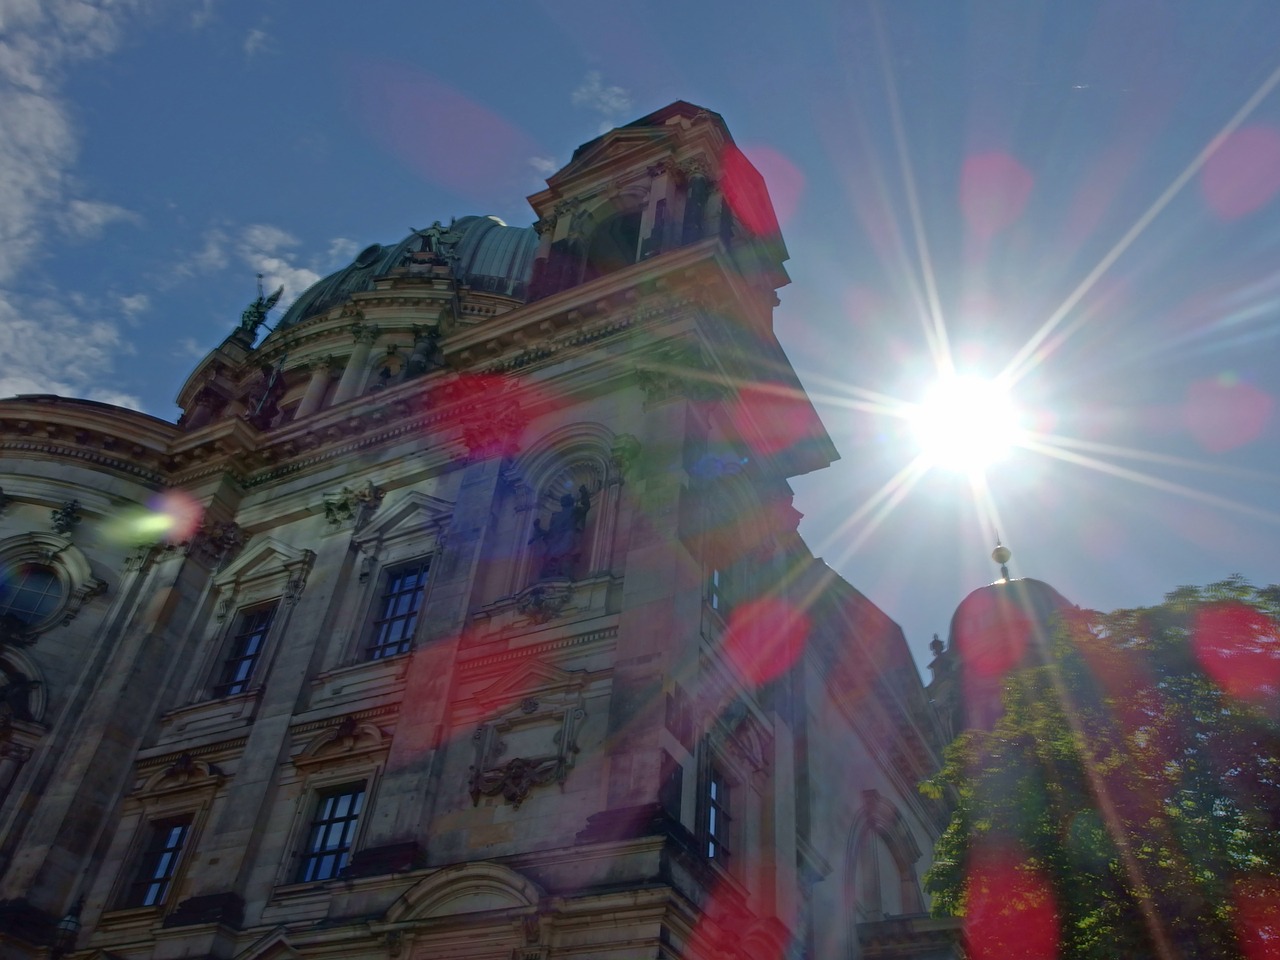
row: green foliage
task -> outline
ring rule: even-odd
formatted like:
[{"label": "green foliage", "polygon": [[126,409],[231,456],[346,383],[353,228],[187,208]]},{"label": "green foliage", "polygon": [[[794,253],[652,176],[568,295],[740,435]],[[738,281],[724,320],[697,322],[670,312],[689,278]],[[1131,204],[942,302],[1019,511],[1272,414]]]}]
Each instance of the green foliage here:
[{"label": "green foliage", "polygon": [[968,731],[950,745],[942,771],[920,787],[927,795],[953,799],[954,815],[938,843],[925,883],[938,913],[970,916],[984,895],[975,865],[985,849],[1017,850],[1019,872],[1046,881],[1056,910],[1060,958],[1241,957],[1241,938],[1277,950],[1274,908],[1260,922],[1249,904],[1258,889],[1276,890],[1280,862],[1280,587],[1257,589],[1237,577],[1204,588],[1179,587],[1158,607],[1101,614],[1076,610],[1057,626],[1045,664],[1013,671],[1005,680],[1004,713],[991,731]]}]

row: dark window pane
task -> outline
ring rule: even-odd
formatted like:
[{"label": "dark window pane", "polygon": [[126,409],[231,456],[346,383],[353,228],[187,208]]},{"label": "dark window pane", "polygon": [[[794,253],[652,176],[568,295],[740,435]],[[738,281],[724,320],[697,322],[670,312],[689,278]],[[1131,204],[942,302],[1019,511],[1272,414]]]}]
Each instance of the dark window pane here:
[{"label": "dark window pane", "polygon": [[125,906],[155,906],[163,903],[169,891],[191,824],[192,819],[188,816],[157,821],[151,824],[147,842],[125,900]]},{"label": "dark window pane", "polygon": [[215,688],[215,696],[228,696],[244,692],[248,688],[256,663],[272,624],[277,606],[276,601],[242,611],[239,615],[229,654],[223,666],[220,681]]},{"label": "dark window pane", "polygon": [[368,659],[378,659],[406,652],[410,648],[429,573],[429,558],[387,570],[382,594],[375,606],[377,615],[372,626],[367,654]]},{"label": "dark window pane", "polygon": [[361,783],[339,788],[321,795],[317,800],[315,817],[309,830],[298,874],[298,882],[310,882],[330,879],[337,876],[348,863],[358,817],[362,808],[365,786]]},{"label": "dark window pane", "polygon": [[29,563],[20,565],[16,569],[0,571],[0,617],[10,616],[23,624],[36,624],[53,613],[61,602],[63,595],[63,587],[55,571],[50,567],[40,564]]}]

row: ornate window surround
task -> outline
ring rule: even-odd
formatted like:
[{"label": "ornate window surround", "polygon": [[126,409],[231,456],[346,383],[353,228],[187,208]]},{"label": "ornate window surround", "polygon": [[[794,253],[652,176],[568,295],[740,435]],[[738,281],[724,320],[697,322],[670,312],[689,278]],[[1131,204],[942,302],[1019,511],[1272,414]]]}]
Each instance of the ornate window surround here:
[{"label": "ornate window surround", "polygon": [[382,598],[388,572],[413,561],[430,558],[431,565],[423,592],[415,634],[422,630],[432,587],[440,565],[438,561],[454,507],[452,503],[420,491],[409,491],[390,506],[382,506],[377,517],[352,536],[352,545],[358,555],[358,581],[362,588],[355,603],[350,604],[343,623],[335,632],[344,638],[336,666],[393,659],[367,660],[366,653],[379,602]]},{"label": "ornate window surround", "polygon": [[309,830],[313,822],[319,798],[332,791],[360,782],[364,784],[363,804],[350,847],[353,859],[363,846],[377,798],[379,785],[391,739],[371,719],[359,719],[360,715],[349,715],[324,723],[318,731],[312,729],[310,738],[293,760],[296,779],[282,783],[282,787],[295,786],[297,793],[293,817],[286,837],[275,881],[276,895],[314,889],[318,885],[340,882],[341,877],[309,882],[298,882],[297,877]]},{"label": "ornate window surround", "polygon": [[[267,536],[246,550],[212,578],[216,604],[202,644],[205,653],[192,680],[191,703],[255,695],[265,682],[294,608],[301,596],[316,556],[312,551],[294,547]],[[279,602],[245,692],[221,698],[215,694],[242,612],[273,601]]]},{"label": "ornate window surround", "polygon": [[30,532],[0,540],[0,566],[12,567],[27,563],[48,567],[57,576],[62,589],[62,596],[59,604],[42,619],[28,626],[17,639],[18,643],[25,645],[35,641],[36,637],[55,626],[68,624],[74,619],[85,602],[107,590],[107,582],[94,576],[88,559],[68,538],[39,532]]},{"label": "ornate window surround", "polygon": [[[216,764],[188,753],[145,762],[140,785],[126,800],[114,847],[120,850],[118,869],[113,877],[104,872],[101,882],[110,883],[103,899],[107,906],[103,916],[103,928],[115,929],[140,925],[143,930],[172,910],[182,900],[181,891],[188,869],[196,860],[196,851],[211,809],[227,777]],[[140,907],[127,904],[128,895],[138,872],[154,823],[190,817],[190,824],[163,903]]]}]

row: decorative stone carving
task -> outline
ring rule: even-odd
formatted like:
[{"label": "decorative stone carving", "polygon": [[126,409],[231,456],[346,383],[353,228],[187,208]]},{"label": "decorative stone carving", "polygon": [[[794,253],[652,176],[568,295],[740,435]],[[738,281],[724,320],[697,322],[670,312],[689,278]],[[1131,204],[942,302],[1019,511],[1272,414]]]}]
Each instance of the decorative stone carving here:
[{"label": "decorative stone carving", "polygon": [[188,556],[195,556],[219,564],[225,563],[237,553],[246,541],[243,531],[236,523],[229,521],[218,521],[206,519],[192,536],[181,544]]},{"label": "decorative stone carving", "polygon": [[64,503],[58,508],[51,510],[51,524],[54,531],[63,536],[69,536],[82,519],[79,512],[80,504],[76,499]]},{"label": "decorative stone carving", "polygon": [[610,456],[612,462],[616,468],[618,479],[625,478],[638,459],[642,448],[640,441],[632,434],[620,434],[615,439],[611,447]]},{"label": "decorative stone carving", "polygon": [[60,622],[64,625],[69,624],[75,617],[85,602],[106,592],[107,584],[104,580],[94,577],[89,577],[83,584],[71,591]]},{"label": "decorative stone carving", "polygon": [[520,409],[517,401],[513,399],[501,409],[483,408],[464,413],[461,425],[462,439],[468,450],[470,460],[479,461],[501,456],[513,456],[518,450],[520,436],[529,419]]},{"label": "decorative stone carving", "polygon": [[13,498],[5,494],[2,487],[0,489],[0,513],[2,515],[9,505],[13,502]]},{"label": "decorative stone carving", "polygon": [[727,390],[720,377],[714,372],[698,347],[692,344],[673,344],[660,349],[648,357],[636,370],[637,381],[650,404],[660,403],[680,396],[699,401],[712,401],[722,397]]},{"label": "decorative stone carving", "polygon": [[[525,696],[506,718],[480,726],[472,736],[477,758],[469,773],[469,793],[477,806],[482,796],[499,796],[518,809],[535,787],[556,783],[563,786],[578,751],[577,732],[585,716],[580,696],[571,694],[541,698]],[[504,759],[511,743],[531,754]]]},{"label": "decorative stone carving", "polygon": [[585,485],[580,485],[577,498],[567,492],[559,498],[559,508],[550,515],[548,524],[544,529],[540,518],[534,519],[533,532],[529,545],[537,544],[541,549],[540,579],[566,577],[571,577],[581,554],[587,516],[591,506],[590,493]]},{"label": "decorative stone carving", "polygon": [[354,341],[359,344],[371,344],[376,341],[381,332],[377,324],[363,323],[363,314],[359,314],[360,318],[352,325],[351,330]]},{"label": "decorative stone carving", "polygon": [[370,480],[364,487],[356,489],[344,487],[338,493],[326,494],[324,498],[324,510],[326,519],[331,529],[335,530],[349,523],[358,528],[364,525],[368,518],[379,506],[385,495],[385,491]]},{"label": "decorative stone carving", "polygon": [[563,612],[572,596],[572,585],[568,578],[546,581],[534,584],[517,596],[517,610],[534,623],[544,623],[554,618]]}]

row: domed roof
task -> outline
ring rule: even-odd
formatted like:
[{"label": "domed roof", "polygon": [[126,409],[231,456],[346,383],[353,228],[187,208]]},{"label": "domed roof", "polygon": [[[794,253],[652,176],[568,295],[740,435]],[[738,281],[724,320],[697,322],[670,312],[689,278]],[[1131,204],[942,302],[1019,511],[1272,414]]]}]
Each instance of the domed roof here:
[{"label": "domed roof", "polygon": [[404,264],[412,254],[425,251],[441,253],[453,269],[454,277],[475,289],[521,299],[525,297],[538,243],[538,236],[532,227],[510,227],[495,216],[468,216],[452,221],[446,229],[437,224],[427,230],[415,231],[397,244],[386,246],[375,243],[358,253],[350,264],[312,285],[295,300],[277,326],[282,327],[293,325],[342,303],[355,293],[373,289],[375,279]]}]

